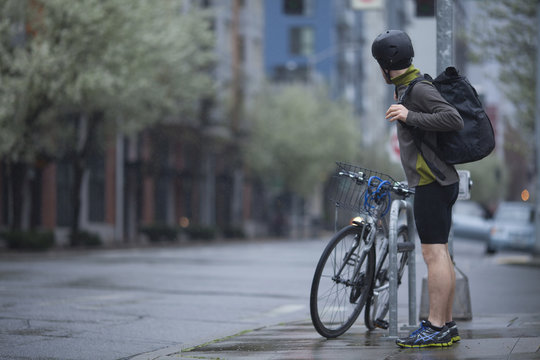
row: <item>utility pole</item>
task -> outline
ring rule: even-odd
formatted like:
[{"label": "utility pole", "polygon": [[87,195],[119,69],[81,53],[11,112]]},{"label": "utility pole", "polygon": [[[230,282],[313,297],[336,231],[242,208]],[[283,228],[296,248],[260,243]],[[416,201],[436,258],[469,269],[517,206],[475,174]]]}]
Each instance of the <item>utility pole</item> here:
[{"label": "utility pole", "polygon": [[540,255],[540,0],[537,0],[537,46],[536,69],[536,107],[535,132],[536,140],[535,142],[536,146],[536,175],[535,212],[535,222],[536,242],[535,251],[536,255]]},{"label": "utility pole", "polygon": [[453,0],[437,0],[436,5],[436,23],[437,45],[437,74],[441,73],[447,67],[453,65],[454,59],[453,19]]},{"label": "utility pole", "polygon": [[[436,5],[436,31],[437,43],[436,74],[438,75],[448,67],[453,65],[454,61],[453,16],[453,0],[437,0]],[[453,231],[451,230],[448,243],[448,246],[450,254],[453,258]]]},{"label": "utility pole", "polygon": [[[436,5],[436,21],[437,43],[437,74],[439,74],[449,66],[453,66],[455,61],[454,56],[454,0],[437,0]],[[454,265],[456,273],[455,293],[453,307],[453,315],[454,319],[470,320],[472,316],[470,293],[468,278],[458,267]],[[453,231],[451,228],[448,241],[448,245],[450,254],[453,260]]]}]

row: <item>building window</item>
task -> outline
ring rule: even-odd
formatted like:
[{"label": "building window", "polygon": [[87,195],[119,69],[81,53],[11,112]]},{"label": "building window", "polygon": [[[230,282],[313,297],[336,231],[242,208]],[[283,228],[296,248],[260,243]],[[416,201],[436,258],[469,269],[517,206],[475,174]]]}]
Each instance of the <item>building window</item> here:
[{"label": "building window", "polygon": [[169,177],[164,175],[156,177],[155,184],[155,215],[154,219],[156,223],[163,224],[167,224],[168,206],[168,200],[170,195],[169,190]]},{"label": "building window", "polygon": [[312,27],[291,27],[289,35],[289,50],[292,55],[299,55],[308,56],[313,54],[314,46],[314,32]]},{"label": "building window", "polygon": [[287,15],[304,16],[308,16],[312,14],[312,0],[283,0],[283,13]]},{"label": "building window", "polygon": [[94,153],[90,156],[89,163],[89,176],[88,189],[89,195],[88,200],[89,210],[88,214],[90,222],[104,222],[105,218],[105,160],[103,154]]},{"label": "building window", "polygon": [[171,177],[174,171],[170,166],[171,161],[170,156],[171,154],[169,141],[161,137],[160,134],[156,133],[154,148],[154,165],[156,166],[157,172],[155,177],[154,190],[154,199],[155,203],[154,208],[155,209],[154,220],[158,223],[167,224],[168,206],[168,200],[171,195],[169,188]]},{"label": "building window", "polygon": [[431,17],[435,16],[435,0],[416,0],[416,16],[419,17]]},{"label": "building window", "polygon": [[57,185],[56,183],[57,191],[57,226],[67,227],[71,225],[73,217],[72,218],[73,210],[72,200],[73,178],[73,173],[68,161],[63,160],[57,163],[56,173]]},{"label": "building window", "polygon": [[273,75],[272,79],[277,82],[294,81],[307,81],[309,73],[307,65],[297,65],[293,66],[282,65],[274,67],[273,71]]}]

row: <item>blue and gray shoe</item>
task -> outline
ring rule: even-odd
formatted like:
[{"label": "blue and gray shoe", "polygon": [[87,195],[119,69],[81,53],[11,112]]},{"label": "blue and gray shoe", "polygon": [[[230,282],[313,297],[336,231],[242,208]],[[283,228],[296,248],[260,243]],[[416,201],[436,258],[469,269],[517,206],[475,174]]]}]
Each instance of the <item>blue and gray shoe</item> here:
[{"label": "blue and gray shoe", "polygon": [[457,323],[456,325],[455,321],[450,321],[452,322],[447,322],[446,325],[449,329],[452,340],[453,343],[458,342],[461,340],[460,336],[458,332]]},{"label": "blue and gray shoe", "polygon": [[447,347],[452,345],[452,337],[450,333],[450,329],[445,325],[441,330],[435,330],[429,321],[422,321],[420,328],[415,331],[407,338],[399,338],[395,341],[397,345],[404,348],[414,348],[437,347]]}]

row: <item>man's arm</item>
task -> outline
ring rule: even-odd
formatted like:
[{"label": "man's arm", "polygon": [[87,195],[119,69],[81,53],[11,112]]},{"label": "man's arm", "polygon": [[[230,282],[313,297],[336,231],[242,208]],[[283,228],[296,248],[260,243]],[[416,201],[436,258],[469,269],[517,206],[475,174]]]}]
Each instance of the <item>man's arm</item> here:
[{"label": "man's arm", "polygon": [[427,131],[450,131],[461,130],[464,125],[463,120],[456,109],[449,104],[440,94],[436,88],[432,84],[418,83],[414,87],[409,95],[411,99],[407,103],[411,104],[410,109],[408,109],[406,118],[404,122],[409,125],[414,126]]}]

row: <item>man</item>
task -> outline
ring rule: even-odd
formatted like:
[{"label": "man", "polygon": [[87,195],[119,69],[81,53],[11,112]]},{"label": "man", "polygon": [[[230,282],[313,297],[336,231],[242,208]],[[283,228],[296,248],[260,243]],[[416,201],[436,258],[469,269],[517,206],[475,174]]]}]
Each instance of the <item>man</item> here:
[{"label": "man", "polygon": [[[452,318],[452,309],[455,287],[455,274],[452,260],[448,251],[448,237],[451,225],[452,207],[457,198],[459,187],[459,177],[454,167],[443,162],[421,141],[415,142],[414,131],[423,131],[425,139],[436,144],[436,132],[458,130],[463,127],[463,121],[457,110],[447,103],[432,84],[426,81],[422,81],[413,86],[401,103],[391,105],[386,113],[386,120],[396,124],[400,149],[401,161],[409,186],[415,188],[414,213],[416,225],[421,242],[423,258],[427,265],[429,301],[430,308],[428,320],[422,322],[421,327],[406,338],[400,338],[395,342],[402,347],[436,347],[449,346],[460,339],[456,325]],[[379,64],[386,83],[395,85],[395,98],[400,100],[411,81],[420,76],[420,72],[412,64],[414,52],[410,38],[404,31],[390,30],[379,35],[372,44],[372,54]]]}]

